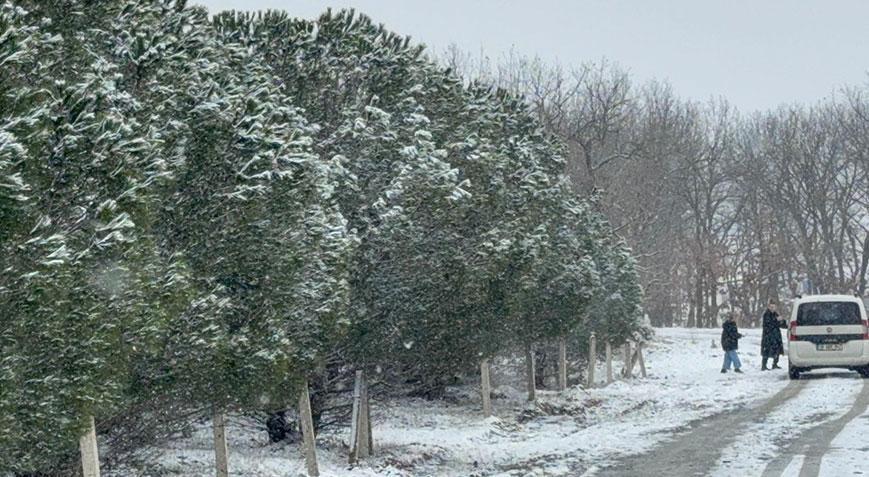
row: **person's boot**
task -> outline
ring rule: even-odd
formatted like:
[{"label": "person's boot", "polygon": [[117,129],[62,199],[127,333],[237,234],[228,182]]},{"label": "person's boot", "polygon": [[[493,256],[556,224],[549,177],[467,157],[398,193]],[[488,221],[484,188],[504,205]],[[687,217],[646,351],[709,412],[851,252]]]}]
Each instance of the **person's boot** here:
[{"label": "person's boot", "polygon": [[740,368],[735,368],[734,371],[736,373],[742,374],[743,373]]},{"label": "person's boot", "polygon": [[721,371],[722,375],[723,374],[727,373],[727,370],[722,368]]},{"label": "person's boot", "polygon": [[767,368],[767,362],[768,358],[764,357],[762,361],[762,365],[761,369],[762,371],[766,371],[770,368]]},{"label": "person's boot", "polygon": [[772,368],[770,369],[781,369],[781,368],[778,364],[778,357],[775,357],[773,361]]}]

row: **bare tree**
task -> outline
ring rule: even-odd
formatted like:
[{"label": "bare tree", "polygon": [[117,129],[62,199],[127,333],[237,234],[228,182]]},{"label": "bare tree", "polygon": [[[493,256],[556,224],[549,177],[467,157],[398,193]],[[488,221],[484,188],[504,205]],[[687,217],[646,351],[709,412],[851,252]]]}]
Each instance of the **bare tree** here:
[{"label": "bare tree", "polygon": [[646,295],[645,307],[655,325],[716,326],[721,307],[733,308],[754,324],[768,299],[797,292],[807,281],[814,291],[865,292],[869,267],[869,99],[864,88],[850,88],[813,107],[790,106],[744,118],[723,100],[700,104],[682,101],[666,83],[651,81],[635,86],[626,70],[605,60],[569,67],[510,52],[494,62],[484,55],[468,55],[452,47],[443,61],[469,80],[483,79],[524,95],[544,129],[562,139],[566,146],[565,171],[572,179],[578,194],[599,193],[601,208],[634,251]]}]

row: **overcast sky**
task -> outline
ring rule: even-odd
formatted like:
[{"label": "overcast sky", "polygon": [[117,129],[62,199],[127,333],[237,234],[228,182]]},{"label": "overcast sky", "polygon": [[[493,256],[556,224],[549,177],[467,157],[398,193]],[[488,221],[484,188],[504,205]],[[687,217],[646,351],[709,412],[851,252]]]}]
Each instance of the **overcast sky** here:
[{"label": "overcast sky", "polygon": [[314,18],[329,6],[336,8],[353,7],[398,33],[408,35],[440,52],[452,42],[471,52],[483,51],[494,58],[513,48],[519,53],[559,60],[566,65],[607,57],[632,72],[634,79],[667,79],[681,96],[702,100],[722,95],[744,112],[770,108],[782,103],[813,103],[844,85],[869,85],[869,0],[643,0],[623,1],[585,0],[435,0],[429,1],[375,0],[191,0],[195,4],[206,5],[212,13],[227,9],[282,9],[299,17]]}]

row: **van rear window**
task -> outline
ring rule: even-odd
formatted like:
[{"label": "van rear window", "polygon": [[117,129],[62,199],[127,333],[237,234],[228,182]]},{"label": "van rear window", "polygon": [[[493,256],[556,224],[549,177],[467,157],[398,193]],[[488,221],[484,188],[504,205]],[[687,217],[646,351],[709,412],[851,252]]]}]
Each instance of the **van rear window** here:
[{"label": "van rear window", "polygon": [[802,326],[816,326],[861,324],[860,310],[857,303],[849,302],[816,302],[814,303],[806,303],[799,305],[797,316],[797,325]]}]

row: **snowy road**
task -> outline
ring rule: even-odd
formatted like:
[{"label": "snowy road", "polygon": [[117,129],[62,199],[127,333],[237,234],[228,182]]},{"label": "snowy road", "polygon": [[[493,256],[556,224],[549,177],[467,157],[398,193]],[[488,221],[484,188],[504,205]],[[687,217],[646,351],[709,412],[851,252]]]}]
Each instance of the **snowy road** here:
[{"label": "snowy road", "polygon": [[806,375],[804,380],[790,382],[771,398],[743,408],[724,412],[692,423],[687,430],[645,453],[628,457],[617,464],[594,474],[601,476],[644,476],[648,475],[713,476],[748,475],[809,477],[814,476],[869,475],[869,445],[864,442],[869,429],[869,386],[857,373],[821,371]]},{"label": "snowy road", "polygon": [[[803,477],[825,475],[833,476],[840,475],[862,475],[869,474],[869,454],[865,441],[865,431],[869,431],[866,421],[869,417],[866,410],[869,405],[869,386],[861,379],[861,389],[856,399],[848,412],[839,418],[827,421],[805,432],[795,440],[774,460],[764,470],[763,476],[768,477],[784,475],[791,475]],[[851,424],[858,427],[862,425],[864,432],[849,440],[832,445],[838,440],[844,429]]]},{"label": "snowy road", "polygon": [[763,404],[747,411],[743,410],[728,411],[691,424],[687,432],[647,453],[630,457],[617,466],[598,473],[602,476],[615,476],[676,475],[685,476],[710,474],[715,468],[724,447],[739,436],[728,434],[727,430],[737,428],[759,420],[772,411],[776,406],[793,398],[801,389],[795,381],[787,386]]}]

